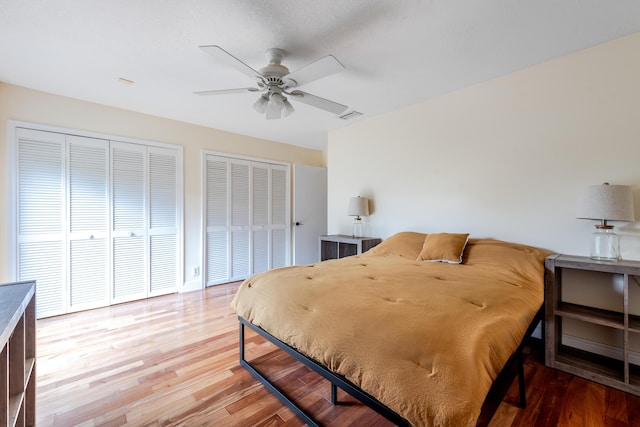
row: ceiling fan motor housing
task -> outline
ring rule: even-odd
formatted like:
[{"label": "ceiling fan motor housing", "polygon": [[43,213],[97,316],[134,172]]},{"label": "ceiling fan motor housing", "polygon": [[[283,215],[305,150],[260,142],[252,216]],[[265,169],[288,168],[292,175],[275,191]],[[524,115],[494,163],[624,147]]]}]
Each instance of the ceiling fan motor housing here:
[{"label": "ceiling fan motor housing", "polygon": [[266,81],[268,86],[279,86],[282,88],[285,84],[282,78],[288,74],[289,74],[289,69],[281,63],[285,56],[285,54],[283,50],[276,48],[271,48],[266,50],[265,55],[268,61],[268,65],[259,69],[260,73]]},{"label": "ceiling fan motor housing", "polygon": [[258,70],[260,73],[268,83],[281,85],[283,82],[282,77],[290,73],[289,72],[288,68],[280,64],[270,64]]}]

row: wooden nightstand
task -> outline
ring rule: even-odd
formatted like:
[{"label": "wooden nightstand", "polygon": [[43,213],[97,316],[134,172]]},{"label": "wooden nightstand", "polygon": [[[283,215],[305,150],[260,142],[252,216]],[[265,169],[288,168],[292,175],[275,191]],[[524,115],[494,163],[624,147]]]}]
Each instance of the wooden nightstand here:
[{"label": "wooden nightstand", "polygon": [[[640,395],[640,366],[630,362],[630,342],[638,343],[640,339],[640,315],[630,313],[630,287],[639,285],[640,269],[640,261],[620,261],[616,262],[598,261],[585,257],[554,254],[546,258],[547,278],[545,296],[545,362],[547,366],[565,371],[636,395]],[[564,301],[562,297],[563,287],[562,279],[563,271],[568,269],[621,276],[623,285],[622,293],[615,304],[620,310],[612,310],[580,305]],[[564,345],[562,338],[562,327],[563,319],[573,319],[582,322],[585,328],[610,328],[611,334],[621,336],[621,359],[608,357]],[[639,295],[638,291],[632,289],[635,298]]]},{"label": "wooden nightstand", "polygon": [[365,252],[378,244],[382,241],[380,238],[366,237],[356,237],[345,235],[322,235],[320,238],[320,261],[324,261],[330,259],[336,259],[359,254]]}]

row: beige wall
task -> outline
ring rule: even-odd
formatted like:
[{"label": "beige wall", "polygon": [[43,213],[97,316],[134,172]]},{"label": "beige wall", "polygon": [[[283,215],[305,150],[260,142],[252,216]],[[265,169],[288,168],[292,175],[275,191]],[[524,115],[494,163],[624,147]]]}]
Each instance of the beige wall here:
[{"label": "beige wall", "polygon": [[[400,230],[466,232],[476,237],[489,237],[525,243],[571,254],[588,254],[588,238],[596,222],[575,219],[576,197],[583,186],[606,182],[632,185],[634,189],[636,218],[640,218],[640,57],[640,32],[633,35],[380,116],[369,119],[330,133],[327,158],[329,193],[328,227],[330,232],[350,232],[352,219],[345,214],[349,197],[359,194],[373,198],[373,211],[368,226],[370,235],[386,237]],[[628,258],[640,259],[640,227],[639,223],[614,223],[621,234],[622,255]]]},{"label": "beige wall", "polygon": [[[385,237],[402,230],[429,232],[469,232],[472,237],[488,237],[524,243],[563,253],[589,255],[589,237],[596,221],[575,219],[577,195],[583,186],[608,182],[633,186],[637,223],[613,223],[621,237],[621,255],[627,259],[640,259],[640,54],[640,32],[626,37],[387,114],[369,119],[330,133],[328,145],[328,230],[332,233],[350,233],[353,219],[346,215],[348,198],[358,194],[372,198],[373,211],[368,220],[368,235]],[[578,303],[621,307],[622,296],[620,284],[608,277],[603,284],[575,281],[565,296]],[[612,344],[611,337],[597,336],[567,322],[565,332],[571,335]],[[634,299],[632,311],[640,312],[640,300]],[[635,350],[640,352],[640,343],[634,343]]]},{"label": "beige wall", "polygon": [[4,208],[0,210],[0,282],[11,280],[8,276],[8,251],[12,251],[7,240],[10,207],[7,195],[7,179],[10,173],[12,160],[7,158],[7,120],[13,120],[58,127],[179,145],[183,146],[184,176],[184,226],[185,248],[184,253],[185,281],[191,281],[191,267],[200,265],[201,255],[200,247],[201,227],[201,187],[202,151],[206,150],[265,159],[316,166],[325,166],[324,152],[244,136],[82,101],[0,83],[0,155],[2,159],[0,171],[0,197]]}]

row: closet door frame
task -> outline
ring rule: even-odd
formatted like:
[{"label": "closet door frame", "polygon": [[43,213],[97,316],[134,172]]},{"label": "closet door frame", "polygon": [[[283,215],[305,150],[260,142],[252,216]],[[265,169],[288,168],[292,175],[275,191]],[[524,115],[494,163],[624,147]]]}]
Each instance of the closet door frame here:
[{"label": "closet door frame", "polygon": [[[201,217],[202,226],[201,245],[202,284],[203,288],[236,280],[240,280],[244,277],[233,276],[231,253],[230,249],[231,241],[231,230],[237,228],[227,223],[227,279],[208,282],[207,271],[208,267],[207,240],[207,205],[208,201],[207,192],[207,156],[213,156],[226,159],[228,167],[227,174],[228,179],[227,186],[227,217],[230,221],[232,208],[230,200],[231,182],[230,178],[231,174],[230,167],[232,162],[248,164],[249,168],[249,225],[245,227],[249,234],[248,262],[249,270],[247,277],[253,274],[254,261],[253,256],[254,243],[253,232],[257,230],[269,230],[269,268],[273,267],[272,239],[273,229],[284,229],[286,245],[284,257],[286,265],[291,265],[291,194],[290,175],[291,167],[289,163],[253,157],[235,155],[226,153],[202,150],[202,196],[201,204],[202,208]],[[253,225],[253,186],[252,179],[253,173],[251,165],[257,164],[269,165],[269,223],[267,227]],[[285,219],[285,226],[279,225],[273,226],[271,215],[271,189],[272,167],[276,167],[280,170],[284,170],[286,174],[285,191],[286,198]]]},{"label": "closet door frame", "polygon": [[[17,220],[18,208],[17,204],[18,198],[17,190],[18,176],[17,158],[18,148],[17,129],[21,128],[52,133],[107,140],[114,142],[119,142],[135,144],[174,150],[177,156],[176,167],[176,188],[178,193],[176,214],[177,264],[176,284],[177,292],[182,292],[184,284],[184,186],[183,159],[183,146],[112,135],[94,132],[13,120],[7,120],[7,155],[5,163],[6,171],[6,189],[7,199],[11,208],[6,210],[8,228],[6,234],[8,241],[8,256],[7,271],[8,281],[16,281],[18,277],[18,257],[17,253],[18,247]],[[148,289],[149,296],[157,295]],[[109,197],[111,197],[111,188],[109,188]]]}]

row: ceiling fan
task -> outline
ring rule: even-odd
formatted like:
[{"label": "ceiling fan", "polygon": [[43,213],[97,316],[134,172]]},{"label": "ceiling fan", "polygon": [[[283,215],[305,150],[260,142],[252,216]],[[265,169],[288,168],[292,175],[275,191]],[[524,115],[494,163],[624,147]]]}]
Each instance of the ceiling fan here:
[{"label": "ceiling fan", "polygon": [[290,99],[324,110],[337,115],[345,111],[347,106],[298,90],[294,88],[341,71],[345,68],[333,55],[328,55],[297,70],[292,72],[281,63],[285,56],[284,50],[276,48],[269,48],[265,53],[268,64],[257,71],[217,45],[199,46],[205,52],[239,71],[256,81],[257,87],[253,87],[193,92],[198,95],[214,95],[252,92],[261,93],[258,99],[253,106],[258,113],[265,114],[266,119],[277,119],[291,114],[295,111],[289,100]]}]

